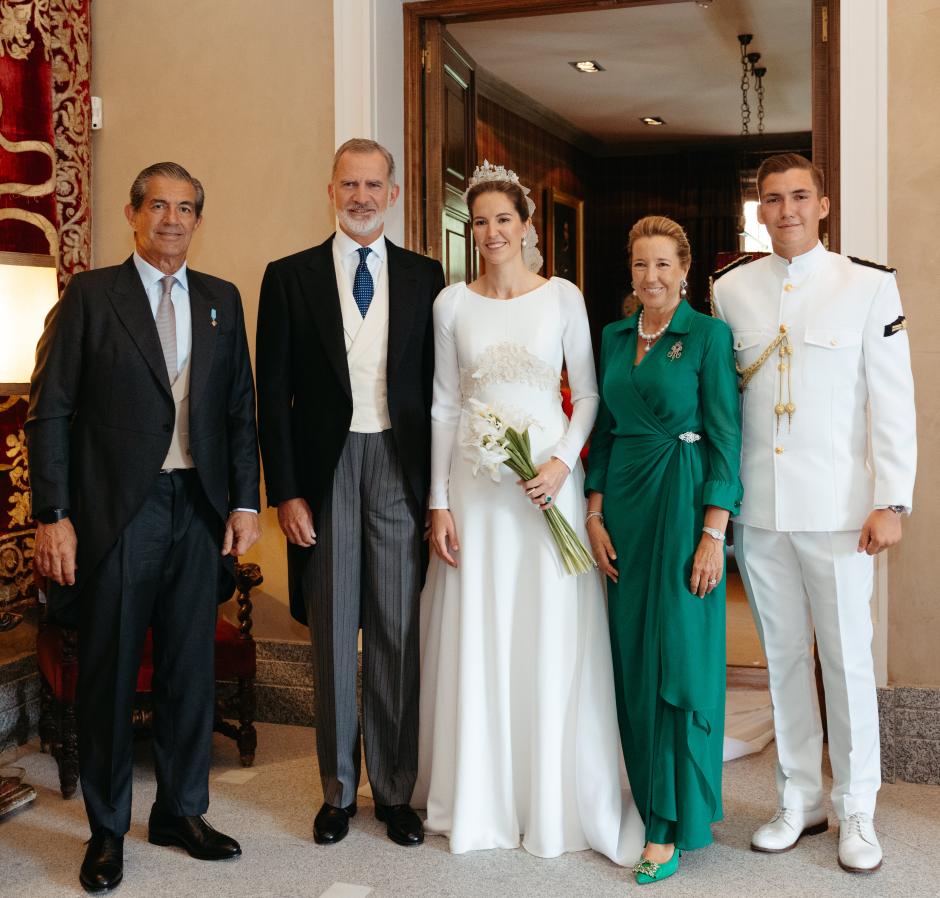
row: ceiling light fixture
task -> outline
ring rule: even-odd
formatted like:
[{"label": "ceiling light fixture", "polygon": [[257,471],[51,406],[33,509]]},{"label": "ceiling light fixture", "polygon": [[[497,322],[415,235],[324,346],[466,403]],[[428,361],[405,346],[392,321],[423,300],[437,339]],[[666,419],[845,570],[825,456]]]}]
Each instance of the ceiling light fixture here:
[{"label": "ceiling light fixture", "polygon": [[661,126],[666,124],[665,120],[658,116],[646,116],[640,118],[640,121],[649,126]]},{"label": "ceiling light fixture", "polygon": [[601,72],[606,70],[597,61],[593,60],[585,60],[581,61],[573,61],[568,63],[579,72],[587,74]]}]

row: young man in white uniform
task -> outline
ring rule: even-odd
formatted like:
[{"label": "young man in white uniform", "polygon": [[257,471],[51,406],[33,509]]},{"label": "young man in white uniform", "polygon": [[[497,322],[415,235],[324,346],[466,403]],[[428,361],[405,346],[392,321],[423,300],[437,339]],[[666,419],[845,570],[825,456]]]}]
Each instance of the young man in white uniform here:
[{"label": "young man in white uniform", "polygon": [[801,155],[787,154],[767,158],[758,172],[759,219],[770,232],[774,254],[746,264],[735,263],[717,274],[713,290],[713,312],[732,327],[743,396],[743,505],[734,523],[735,551],[768,660],[778,756],[779,812],[753,835],[752,849],[777,853],[794,847],[801,836],[824,832],[828,827],[821,772],[823,734],[814,681],[813,637],[815,632],[823,672],[833,784],[831,799],[840,824],[839,864],[849,872],[872,872],[881,866],[882,852],[872,823],[880,777],[879,721],[871,647],[872,629],[869,605],[873,586],[873,556],[901,540],[901,517],[911,511],[916,459],[915,413],[908,337],[893,270],[827,251],[819,241],[819,223],[830,211],[820,171]]}]

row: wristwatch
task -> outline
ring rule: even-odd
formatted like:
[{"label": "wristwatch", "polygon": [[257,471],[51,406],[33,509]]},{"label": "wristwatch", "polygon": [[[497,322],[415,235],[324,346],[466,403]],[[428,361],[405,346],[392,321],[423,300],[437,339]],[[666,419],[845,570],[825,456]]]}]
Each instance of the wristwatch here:
[{"label": "wristwatch", "polygon": [[907,510],[907,507],[903,505],[889,505],[885,507],[899,515],[905,514]]},{"label": "wristwatch", "polygon": [[53,507],[51,508],[44,508],[34,515],[35,520],[43,524],[54,524],[70,516],[70,508]]}]

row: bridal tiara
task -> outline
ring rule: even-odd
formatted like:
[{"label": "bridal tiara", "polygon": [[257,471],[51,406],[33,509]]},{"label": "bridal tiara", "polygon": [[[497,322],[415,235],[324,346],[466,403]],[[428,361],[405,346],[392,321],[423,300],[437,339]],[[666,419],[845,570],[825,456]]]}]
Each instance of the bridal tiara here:
[{"label": "bridal tiara", "polygon": [[526,198],[530,216],[534,213],[535,207],[534,201],[529,196],[531,189],[522,185],[517,174],[501,165],[493,166],[485,158],[483,164],[476,167],[468,182],[468,188],[462,196],[465,203],[470,189],[481,183],[490,182],[509,182],[518,185]]},{"label": "bridal tiara", "polygon": [[471,188],[482,182],[491,181],[510,182],[518,184],[525,194],[528,195],[530,190],[522,185],[517,174],[513,170],[508,170],[502,165],[495,166],[490,164],[485,158],[483,164],[476,167],[468,182],[470,188]]},{"label": "bridal tiara", "polygon": [[[490,182],[512,183],[518,186],[525,197],[530,219],[534,216],[536,205],[530,197],[530,188],[522,185],[517,174],[501,165],[492,165],[485,158],[483,164],[476,167],[468,182],[468,187],[462,196],[463,202],[467,202],[469,191],[478,184]],[[536,248],[538,237],[533,224],[529,230],[528,239],[523,248],[523,257],[528,268],[533,271],[539,271],[543,263],[542,256]]]}]

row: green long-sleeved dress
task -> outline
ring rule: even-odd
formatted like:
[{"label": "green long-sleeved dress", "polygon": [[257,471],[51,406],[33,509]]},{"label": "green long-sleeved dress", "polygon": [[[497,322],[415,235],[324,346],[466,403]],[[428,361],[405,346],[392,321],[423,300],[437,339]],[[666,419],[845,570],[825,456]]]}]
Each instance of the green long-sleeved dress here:
[{"label": "green long-sleeved dress", "polygon": [[605,522],[617,554],[618,584],[608,581],[608,604],[619,722],[625,761],[637,807],[645,823],[648,840],[690,850],[711,843],[711,823],[722,818],[721,783],[725,690],[725,576],[703,600],[689,591],[692,560],[701,536],[705,506],[713,505],[737,512],[742,494],[738,472],[741,446],[740,412],[731,333],[724,322],[699,313],[681,301],[666,332],[636,367],[637,316],[613,323],[603,333],[600,374],[601,403],[589,458],[585,490],[603,493]]}]

